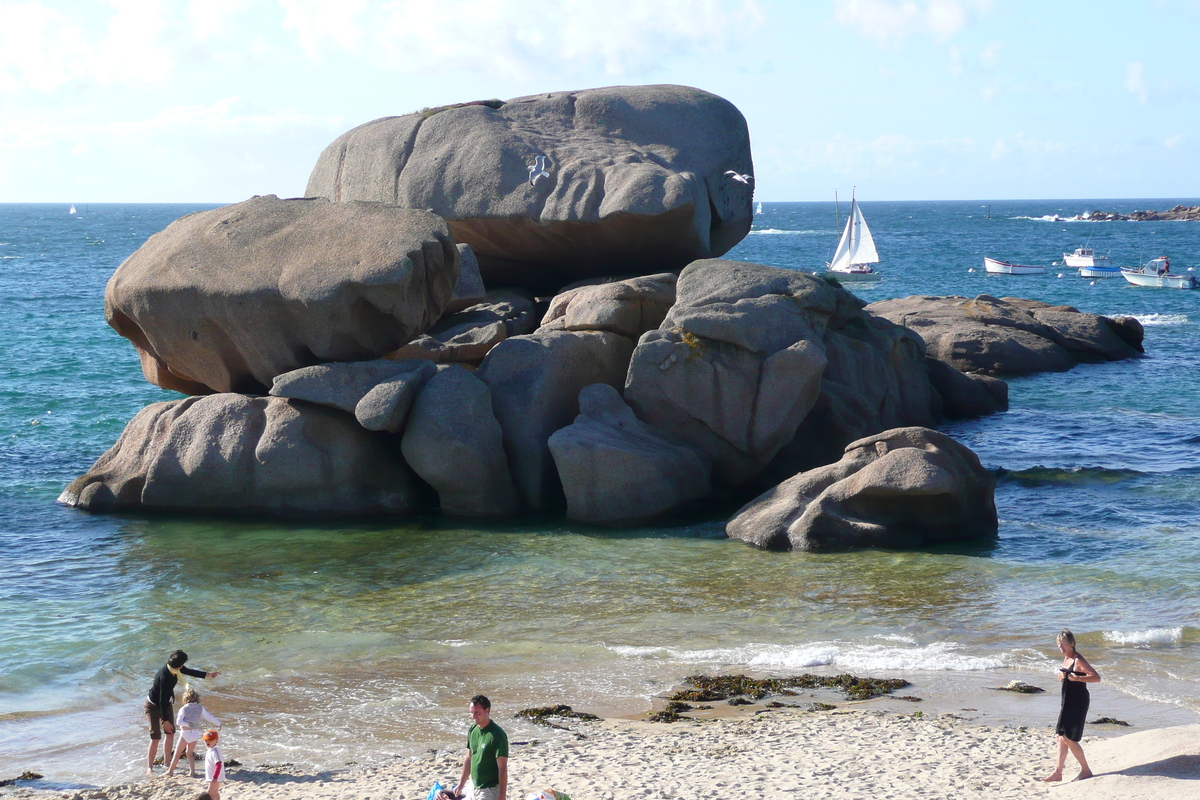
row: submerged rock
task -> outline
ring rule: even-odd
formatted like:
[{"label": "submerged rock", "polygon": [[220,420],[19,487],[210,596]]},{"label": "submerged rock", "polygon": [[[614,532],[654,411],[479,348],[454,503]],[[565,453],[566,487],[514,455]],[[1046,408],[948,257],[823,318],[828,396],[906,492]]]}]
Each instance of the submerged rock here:
[{"label": "submerged rock", "polygon": [[323,151],[309,178],[306,195],[339,201],[366,200],[434,211],[448,221],[455,240],[469,244],[477,255],[484,281],[491,286],[516,285],[544,291],[587,277],[678,270],[693,259],[721,255],[743,238],[751,226],[752,179],[742,182],[725,173],[753,173],[746,120],[733,104],[713,94],[679,85],[612,87],[535,95],[496,103],[466,104],[376,120],[344,133]]},{"label": "submerged rock", "polygon": [[831,551],[863,546],[918,548],[942,542],[995,536],[998,526],[994,497],[995,480],[972,451],[945,435],[925,428],[911,427],[891,430],[849,444],[841,461],[796,475],[743,507],[726,525],[726,535],[764,548],[784,550]]},{"label": "submerged rock", "polygon": [[115,444],[89,471],[66,487],[58,501],[89,511],[153,510],[194,511],[304,517],[317,516],[332,517],[411,513],[418,505],[410,471],[381,436],[364,430],[346,412],[273,397],[250,398],[234,394],[218,394],[154,404],[137,413]]},{"label": "submerged rock", "polygon": [[432,325],[441,316],[459,277],[459,255],[445,222],[430,212],[366,203],[333,203],[323,200],[284,200],[267,196],[181,218],[149,240],[117,269],[107,285],[105,300],[107,322],[137,347],[147,379],[162,387],[195,394],[214,392],[264,393],[277,375],[326,361],[356,361],[384,356]]}]

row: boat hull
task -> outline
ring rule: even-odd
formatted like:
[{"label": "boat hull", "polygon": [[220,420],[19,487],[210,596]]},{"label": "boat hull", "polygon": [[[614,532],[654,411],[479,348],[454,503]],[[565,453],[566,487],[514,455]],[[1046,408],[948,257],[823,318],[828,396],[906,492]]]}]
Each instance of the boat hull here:
[{"label": "boat hull", "polygon": [[985,257],[984,264],[986,272],[990,274],[1008,274],[1012,275],[1045,274],[1045,266],[1020,265],[1011,263]]},{"label": "boat hull", "polygon": [[1191,289],[1197,288],[1197,279],[1191,275],[1175,275],[1167,274],[1163,275],[1147,274],[1141,272],[1129,270],[1122,270],[1121,274],[1132,285],[1162,288]]},{"label": "boat hull", "polygon": [[848,282],[863,283],[876,282],[880,280],[882,276],[879,272],[854,272],[831,269],[828,269],[825,274],[834,277],[841,282]]},{"label": "boat hull", "polygon": [[1091,278],[1089,279],[1116,277],[1122,273],[1120,267],[1108,267],[1092,266],[1090,267],[1079,267],[1079,276],[1082,278]]}]

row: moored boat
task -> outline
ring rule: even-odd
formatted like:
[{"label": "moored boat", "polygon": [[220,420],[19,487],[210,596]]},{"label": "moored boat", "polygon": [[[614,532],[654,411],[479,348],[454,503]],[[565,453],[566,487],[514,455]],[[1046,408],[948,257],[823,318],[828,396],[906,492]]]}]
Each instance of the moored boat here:
[{"label": "moored boat", "polygon": [[1121,275],[1121,268],[1114,266],[1092,266],[1090,267],[1080,267],[1078,270],[1079,277],[1092,279],[1114,277]]},{"label": "moored boat", "polygon": [[1191,273],[1175,274],[1170,273],[1170,263],[1168,258],[1164,256],[1155,258],[1138,268],[1134,269],[1122,268],[1120,273],[1128,282],[1134,285],[1166,288],[1195,289],[1199,285],[1196,279]]},{"label": "moored boat", "polygon": [[1015,275],[1026,274],[1041,274],[1045,273],[1045,266],[1024,265],[1016,264],[988,257],[984,257],[984,264],[986,272],[990,274],[1011,274]]},{"label": "moored boat", "polygon": [[880,280],[881,274],[875,271],[871,265],[880,261],[872,236],[854,196],[852,194],[852,206],[844,229],[832,260],[827,263],[827,273],[835,277],[840,281],[871,282]]},{"label": "moored boat", "polygon": [[1109,268],[1113,267],[1110,255],[1097,255],[1092,248],[1085,246],[1077,248],[1073,253],[1063,253],[1063,261],[1066,266],[1074,268],[1087,268],[1096,267]]}]

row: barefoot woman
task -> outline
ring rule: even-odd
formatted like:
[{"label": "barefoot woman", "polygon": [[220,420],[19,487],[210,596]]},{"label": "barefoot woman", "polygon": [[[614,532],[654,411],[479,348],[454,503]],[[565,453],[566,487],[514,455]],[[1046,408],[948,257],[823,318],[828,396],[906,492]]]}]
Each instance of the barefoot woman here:
[{"label": "barefoot woman", "polygon": [[1089,693],[1086,684],[1101,681],[1099,674],[1075,648],[1075,637],[1070,630],[1064,629],[1057,635],[1057,645],[1063,657],[1059,672],[1061,684],[1061,707],[1056,730],[1058,745],[1056,766],[1052,774],[1043,779],[1044,783],[1062,781],[1062,772],[1069,750],[1082,767],[1075,781],[1093,777],[1079,742],[1081,738],[1090,701]]}]

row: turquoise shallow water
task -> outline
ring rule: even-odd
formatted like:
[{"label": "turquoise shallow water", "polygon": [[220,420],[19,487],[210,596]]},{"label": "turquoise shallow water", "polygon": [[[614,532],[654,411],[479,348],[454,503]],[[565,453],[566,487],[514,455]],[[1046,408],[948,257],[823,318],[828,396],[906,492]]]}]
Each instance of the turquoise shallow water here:
[{"label": "turquoise shallow water", "polygon": [[[180,646],[223,675],[197,687],[226,726],[226,754],[241,760],[323,765],[421,750],[463,734],[462,698],[486,690],[506,715],[518,708],[560,701],[603,713],[637,713],[686,674],[725,668],[764,672],[839,671],[908,677],[918,694],[973,693],[1013,677],[1049,683],[1055,630],[1070,625],[1105,678],[1093,707],[1115,702],[1138,725],[1200,716],[1200,524],[1200,354],[1200,292],[1133,288],[1118,279],[1089,282],[1053,265],[1045,276],[986,276],[982,256],[1047,265],[1086,241],[1124,266],[1166,252],[1177,270],[1200,265],[1200,225],[1189,223],[1095,223],[1062,219],[1090,209],[1165,208],[1188,199],[1172,199],[1009,202],[985,203],[863,203],[884,262],[882,284],[859,292],[867,300],[918,293],[1031,297],[1108,315],[1133,314],[1145,324],[1147,358],[1010,381],[1011,412],[945,427],[999,473],[1000,537],[989,544],[915,552],[868,551],[824,555],[765,553],[723,538],[720,518],[621,532],[597,531],[546,518],[475,528],[432,518],[368,524],[310,526],[212,518],[90,516],[55,505],[58,492],[113,443],[128,419],[147,403],[175,397],[144,382],[133,349],[103,322],[103,286],[119,262],[171,219],[202,206],[90,206],[71,217],[64,206],[0,206],[0,435],[0,779],[32,768],[59,782],[102,783],[136,776],[144,747],[138,701],[166,652]],[[838,233],[832,204],[767,204],[752,233],[729,256],[796,269],[817,269],[831,255]],[[517,736],[545,737],[512,722]]]}]

